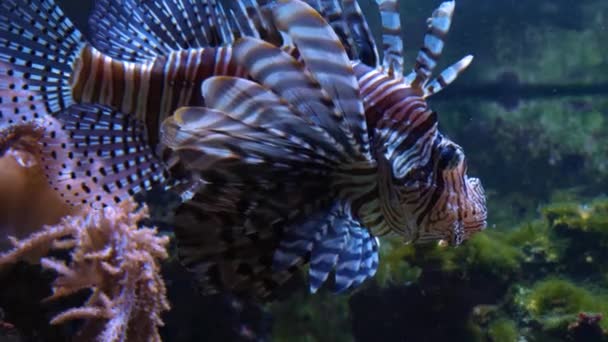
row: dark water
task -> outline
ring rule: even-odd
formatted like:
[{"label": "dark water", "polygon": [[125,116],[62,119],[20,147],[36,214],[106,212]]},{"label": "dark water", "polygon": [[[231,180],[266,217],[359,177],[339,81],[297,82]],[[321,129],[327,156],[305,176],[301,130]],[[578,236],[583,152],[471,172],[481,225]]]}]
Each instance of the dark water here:
[{"label": "dark water", "polygon": [[[441,129],[465,149],[470,173],[481,179],[487,192],[490,228],[463,246],[450,250],[434,246],[404,246],[398,240],[384,239],[379,274],[359,290],[349,295],[308,294],[303,289],[289,299],[266,305],[243,302],[226,296],[201,297],[189,275],[175,263],[165,267],[173,310],[165,316],[166,326],[162,331],[165,341],[496,341],[607,341],[608,316],[597,323],[594,315],[608,315],[608,201],[605,197],[608,186],[608,3],[604,0],[571,1],[566,0],[507,1],[459,0],[453,26],[438,70],[468,53],[476,56],[472,66],[452,85],[428,101],[439,114]],[[401,0],[407,66],[412,64],[425,31],[425,20],[440,1]],[[67,13],[85,33],[90,2],[61,0]],[[374,28],[378,28],[378,13],[370,1],[359,1]]]}]

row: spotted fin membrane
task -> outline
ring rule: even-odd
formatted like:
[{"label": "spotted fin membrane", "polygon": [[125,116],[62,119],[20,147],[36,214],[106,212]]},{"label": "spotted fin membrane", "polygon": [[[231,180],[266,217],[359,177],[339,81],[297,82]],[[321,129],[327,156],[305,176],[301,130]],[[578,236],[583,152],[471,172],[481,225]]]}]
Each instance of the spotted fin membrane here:
[{"label": "spotted fin membrane", "polygon": [[[47,175],[52,185],[70,204],[87,203],[97,207],[113,204],[158,184],[166,184],[163,163],[159,161],[154,147],[158,133],[152,119],[142,123],[127,109],[135,106],[106,101],[105,105],[96,102],[97,98],[87,99],[90,94],[111,99],[114,88],[124,90],[125,86],[115,86],[120,74],[132,78],[133,65],[122,65],[120,61],[142,63],[144,69],[156,58],[165,56],[178,49],[196,48],[232,42],[233,37],[222,9],[215,1],[186,2],[182,1],[98,1],[91,19],[93,35],[92,43],[107,54],[91,60],[91,55],[101,55],[82,36],[53,0],[6,0],[0,6],[0,126],[40,119],[47,121],[48,134],[44,141],[42,156],[45,160]],[[77,83],[81,72],[95,70],[83,84]],[[92,61],[92,66],[82,65],[85,58]],[[113,77],[114,68],[126,68]],[[103,63],[102,67],[95,68],[95,63]],[[143,101],[130,101],[140,106]]]},{"label": "spotted fin membrane", "polygon": [[0,124],[14,124],[29,121],[49,115],[55,115],[72,104],[71,91],[69,79],[72,71],[71,67],[84,43],[82,37],[67,17],[49,1],[36,0],[28,2],[13,0],[8,0],[0,2]]},{"label": "spotted fin membrane", "polygon": [[76,104],[69,107],[58,114],[52,124],[47,126],[46,133],[42,139],[42,159],[52,184],[68,202],[75,204],[111,205],[126,199],[164,181],[163,168],[154,155],[146,141],[141,124],[134,119],[120,112],[101,106]]},{"label": "spotted fin membrane", "polygon": [[71,78],[80,55],[87,44],[71,22],[52,0],[5,0],[0,5],[0,126],[37,120],[44,122],[45,131],[41,143],[42,157],[49,182],[69,204],[88,204],[98,207],[113,204],[164,181],[163,169],[147,143],[140,123],[130,116],[103,106],[77,104],[73,101]]}]

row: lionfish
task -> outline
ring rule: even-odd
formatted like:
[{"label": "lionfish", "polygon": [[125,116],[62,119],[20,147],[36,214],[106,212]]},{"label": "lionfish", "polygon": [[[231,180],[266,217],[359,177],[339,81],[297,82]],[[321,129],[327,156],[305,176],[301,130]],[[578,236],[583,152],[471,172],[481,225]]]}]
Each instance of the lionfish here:
[{"label": "lionfish", "polygon": [[98,0],[90,21],[92,36],[87,42],[52,0],[4,0],[0,6],[0,126],[53,117],[41,146],[49,180],[69,203],[89,203],[95,206],[111,205],[158,184],[179,192],[183,201],[172,220],[182,262],[199,277],[206,292],[219,288],[263,298],[269,295],[307,263],[311,292],[317,291],[333,272],[336,292],[356,287],[374,274],[378,265],[378,236],[397,233],[410,243],[443,240],[456,246],[486,226],[485,195],[478,179],[466,176],[467,166],[462,148],[437,131],[437,116],[424,100],[447,86],[471,63],[469,55],[430,80],[451,23],[454,1],[443,2],[428,20],[428,31],[412,72],[404,76],[400,21],[396,0],[378,0],[383,26],[383,60],[356,0],[242,0],[224,6],[215,1],[159,0]]}]

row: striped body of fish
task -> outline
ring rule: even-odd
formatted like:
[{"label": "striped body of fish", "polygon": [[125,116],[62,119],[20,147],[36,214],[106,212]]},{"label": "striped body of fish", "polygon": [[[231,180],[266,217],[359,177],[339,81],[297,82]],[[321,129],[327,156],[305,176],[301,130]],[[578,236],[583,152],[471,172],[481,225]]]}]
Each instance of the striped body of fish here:
[{"label": "striped body of fish", "polygon": [[374,274],[378,261],[376,236],[392,232],[402,235],[409,242],[444,240],[456,245],[485,227],[485,198],[478,179],[466,177],[466,161],[461,148],[437,131],[437,118],[424,100],[453,81],[472,59],[467,56],[431,81],[431,74],[443,47],[443,39],[450,26],[454,2],[444,2],[428,21],[428,32],[412,73],[403,77],[402,45],[396,1],[378,0],[382,17],[384,57],[381,64],[376,45],[355,0],[331,1],[235,1],[224,7],[214,1],[152,0],[99,0],[91,20],[93,36],[88,44],[51,0],[7,1],[0,4],[0,124],[25,122],[49,115],[56,116],[43,143],[49,178],[68,201],[108,205],[165,181],[167,166],[156,157],[166,153],[184,178],[179,188],[184,201],[170,224],[174,225],[182,261],[203,280],[204,289],[222,288],[263,297],[291,277],[299,267],[309,262],[310,288],[315,292],[333,272],[337,291],[355,287]]}]

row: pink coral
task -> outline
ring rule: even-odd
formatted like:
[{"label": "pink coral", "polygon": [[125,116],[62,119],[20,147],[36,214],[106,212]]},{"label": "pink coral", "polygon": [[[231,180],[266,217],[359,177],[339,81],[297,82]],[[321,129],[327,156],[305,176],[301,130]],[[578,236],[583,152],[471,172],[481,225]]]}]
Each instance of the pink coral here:
[{"label": "pink coral", "polygon": [[161,313],[169,309],[164,282],[160,274],[159,261],[168,258],[166,247],[170,238],[158,236],[156,229],[138,228],[138,222],[149,214],[146,207],[137,210],[137,205],[131,201],[126,201],[119,205],[98,210],[89,209],[78,215],[65,217],[59,224],[45,227],[30,237],[21,241],[13,239],[14,249],[0,256],[0,265],[13,263],[40,245],[52,244],[53,249],[71,250],[71,259],[68,263],[52,258],[42,258],[42,266],[58,272],[58,276],[53,285],[53,294],[48,300],[66,296],[84,289],[91,289],[91,294],[83,306],[70,309],[57,315],[50,323],[57,324],[76,319],[83,319],[87,320],[80,334],[81,338],[96,336],[99,341],[161,341],[157,328],[162,325]]}]

